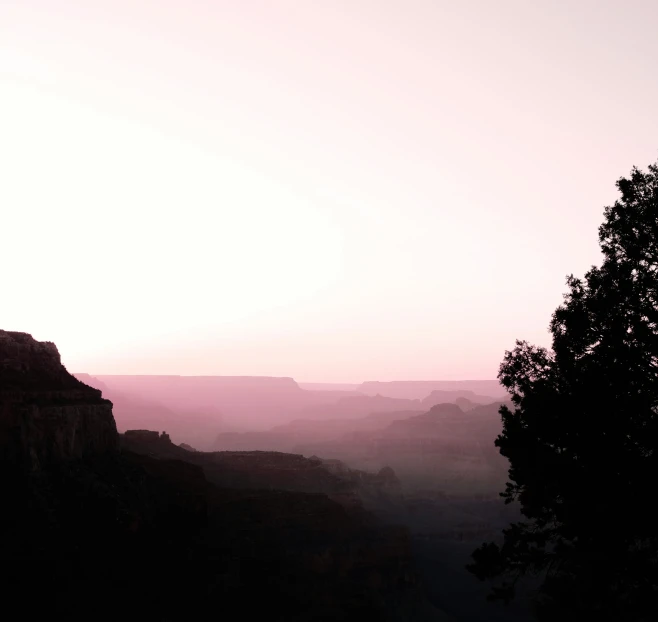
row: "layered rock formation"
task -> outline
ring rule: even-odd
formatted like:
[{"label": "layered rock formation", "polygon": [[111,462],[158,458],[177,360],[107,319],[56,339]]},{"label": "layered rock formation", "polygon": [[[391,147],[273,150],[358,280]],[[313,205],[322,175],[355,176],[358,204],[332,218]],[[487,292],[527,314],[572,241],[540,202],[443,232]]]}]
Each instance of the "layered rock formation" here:
[{"label": "layered rock formation", "polygon": [[259,432],[225,433],[218,435],[215,441],[213,449],[220,451],[239,451],[250,450],[277,451],[293,453],[306,453],[296,450],[300,446],[325,442],[340,438],[349,433],[361,431],[370,431],[384,428],[393,421],[424,413],[423,409],[410,411],[375,412],[363,417],[344,419],[298,419],[284,425],[276,426],[267,431]]},{"label": "layered rock formation", "polygon": [[[413,568],[409,535],[403,527],[382,525],[364,507],[363,501],[384,494],[398,494],[399,482],[391,468],[386,468],[375,474],[352,470],[342,463],[276,452],[191,452],[170,442],[164,434],[137,430],[121,434],[121,444],[125,451],[157,461],[184,460],[202,469],[208,481],[215,485],[209,497],[209,520],[219,524],[224,535],[221,541],[222,556],[228,555],[233,568],[242,567],[242,576],[228,573],[227,591],[237,593],[250,581],[258,581],[258,593],[267,585],[276,585],[277,598],[288,598],[292,612],[282,619],[299,619],[292,614],[300,605],[307,611],[301,619],[443,620],[442,616],[424,597]],[[421,617],[407,618],[408,610],[423,609]],[[386,611],[398,608],[395,614]]]},{"label": "layered rock formation", "polygon": [[177,443],[185,442],[193,446],[203,446],[204,439],[212,439],[224,429],[222,414],[215,408],[196,409],[192,407],[194,403],[193,394],[187,407],[180,406],[173,410],[170,404],[165,405],[153,399],[146,399],[128,392],[121,391],[89,374],[75,374],[76,378],[86,384],[102,391],[104,397],[112,402],[115,421],[119,432],[123,432],[129,429],[167,430]]},{"label": "layered rock formation", "polygon": [[501,403],[471,406],[466,413],[456,404],[447,403],[433,406],[428,412],[394,421],[381,429],[356,431],[326,442],[300,444],[295,450],[305,455],[315,455],[344,461],[357,468],[370,471],[388,466],[393,468],[407,491],[419,488],[437,489],[449,492],[461,491],[468,494],[478,494],[489,491],[499,492],[504,486],[508,463],[499,453],[493,442],[503,427],[498,411]]},{"label": "layered rock formation", "polygon": [[101,392],[82,383],[69,374],[61,363],[60,355],[54,343],[36,341],[30,334],[0,330],[0,458],[6,463],[36,471],[47,465],[62,461],[92,457],[114,452],[118,449],[118,440],[111,402],[102,398]]},{"label": "layered rock formation", "polygon": [[[100,375],[95,377],[113,392],[148,402],[158,402],[175,412],[190,412],[200,415],[212,415],[216,420],[218,412],[223,415],[223,424],[235,429],[266,429],[274,425],[286,422],[299,416],[295,414],[310,406],[335,403],[342,397],[358,394],[353,392],[324,390],[303,390],[292,378],[211,376],[152,376]],[[127,416],[118,411],[119,419],[127,421],[132,413],[121,405]],[[177,442],[185,441],[196,447],[194,439],[176,438]]]},{"label": "layered rock formation", "polygon": [[[3,492],[0,532],[4,534],[0,572],[6,611],[18,610],[25,619],[44,621],[187,620],[238,609],[244,617],[267,616],[267,620],[404,620],[409,607],[425,603],[429,620],[436,613],[418,591],[408,536],[403,529],[380,526],[360,508],[350,508],[344,497],[352,492],[350,483],[302,456],[263,454],[235,455],[194,452],[173,444],[167,434],[142,429],[126,435],[121,448],[109,401],[67,373],[53,344],[37,342],[27,334],[0,331],[0,460],[0,486]],[[389,484],[394,480],[390,472],[374,476]]]},{"label": "layered rock formation", "polygon": [[301,455],[271,451],[245,451],[191,452],[186,448],[174,445],[170,440],[155,432],[131,430],[120,436],[123,447],[137,453],[157,458],[182,459],[201,467],[209,481],[221,488],[263,490],[280,490],[292,492],[321,493],[341,505],[354,511],[362,510],[362,500],[389,494],[398,496],[400,483],[392,469],[384,467],[376,474],[349,468],[346,464],[338,460],[325,460],[314,456],[307,458]]}]

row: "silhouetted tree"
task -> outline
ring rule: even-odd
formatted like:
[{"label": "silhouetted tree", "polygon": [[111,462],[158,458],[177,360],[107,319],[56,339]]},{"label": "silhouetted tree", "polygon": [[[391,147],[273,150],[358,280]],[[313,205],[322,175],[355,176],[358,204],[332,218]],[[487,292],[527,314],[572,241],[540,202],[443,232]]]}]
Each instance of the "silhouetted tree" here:
[{"label": "silhouetted tree", "polygon": [[474,552],[469,570],[479,578],[502,580],[489,597],[508,601],[513,597],[518,577],[538,573],[542,584],[536,595],[536,613],[540,620],[658,620],[658,163],[643,172],[634,167],[630,176],[616,182],[622,197],[605,210],[605,221],[598,230],[603,257],[602,267],[592,267],[581,280],[570,275],[564,303],[554,312],[550,326],[553,337],[552,351],[520,341],[505,355],[498,377],[511,395],[513,408],[501,407],[503,430],[495,444],[510,461],[509,480],[503,496],[506,502],[518,501],[524,518],[503,531],[503,544],[486,543]]}]

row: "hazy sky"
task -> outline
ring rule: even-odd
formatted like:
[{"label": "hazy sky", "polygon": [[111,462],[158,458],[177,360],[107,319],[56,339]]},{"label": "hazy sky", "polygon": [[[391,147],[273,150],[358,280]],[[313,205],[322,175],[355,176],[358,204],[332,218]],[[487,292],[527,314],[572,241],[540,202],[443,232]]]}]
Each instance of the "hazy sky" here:
[{"label": "hazy sky", "polygon": [[503,353],[520,337],[548,346],[549,315],[561,300],[567,273],[581,274],[599,259],[597,233],[604,207],[616,198],[615,181],[635,164],[643,168],[658,157],[658,1],[460,0],[0,0],[0,327],[57,342],[69,371],[97,373],[158,373],[292,376],[301,381],[494,378]]}]

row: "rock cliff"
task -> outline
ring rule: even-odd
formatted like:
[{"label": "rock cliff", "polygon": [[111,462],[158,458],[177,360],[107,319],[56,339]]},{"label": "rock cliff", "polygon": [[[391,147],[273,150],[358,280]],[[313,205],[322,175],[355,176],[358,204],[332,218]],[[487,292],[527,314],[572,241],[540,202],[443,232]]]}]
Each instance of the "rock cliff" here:
[{"label": "rock cliff", "polygon": [[86,458],[118,451],[118,436],[110,402],[102,398],[101,391],[90,387],[70,375],[62,364],[59,352],[53,343],[36,341],[30,334],[0,330],[0,458],[4,463],[28,468],[34,472],[49,464],[73,459]]},{"label": "rock cliff", "polygon": [[[184,461],[202,469],[211,486],[208,497],[208,520],[217,525],[215,533],[221,533],[222,563],[243,568],[240,575],[228,574],[225,590],[233,595],[246,584],[259,585],[276,584],[277,598],[283,598],[292,612],[300,606],[307,611],[308,619],[370,619],[395,620],[408,618],[384,612],[391,606],[408,607],[407,601],[425,603],[412,562],[409,535],[403,527],[381,524],[364,508],[361,497],[364,492],[371,495],[382,489],[395,489],[399,483],[391,468],[372,474],[352,470],[342,463],[277,452],[190,452],[174,444],[162,433],[134,429],[121,435],[121,446],[125,452],[156,462]],[[365,608],[351,611],[352,603],[360,600]],[[417,620],[437,619],[430,613]],[[284,580],[280,574],[284,567],[288,576]]]},{"label": "rock cliff", "polygon": [[374,495],[389,494],[398,494],[399,483],[392,469],[383,469],[377,474],[351,469],[339,460],[325,460],[315,457],[307,458],[301,455],[272,451],[247,451],[195,452],[191,454],[186,448],[175,445],[156,432],[137,430],[130,430],[121,435],[121,446],[138,454],[159,458],[184,460],[202,467],[208,480],[221,488],[263,490],[279,490],[291,492],[321,493],[345,507],[355,511],[362,509],[362,500]]},{"label": "rock cliff", "polygon": [[[419,588],[412,562],[409,537],[404,529],[379,525],[344,500],[351,495],[351,483],[302,457],[271,453],[205,454],[175,446],[167,434],[140,429],[124,436],[121,448],[109,400],[67,373],[54,344],[37,342],[28,334],[0,331],[0,487],[3,492],[0,532],[4,534],[0,580],[7,610],[19,610],[26,619],[42,621],[186,620],[207,617],[209,612],[239,610],[245,618],[267,617],[270,621],[365,620],[392,622],[409,619],[407,611],[418,604],[429,606]],[[391,473],[381,473],[376,478],[391,483]],[[429,610],[427,620],[437,618]]]}]

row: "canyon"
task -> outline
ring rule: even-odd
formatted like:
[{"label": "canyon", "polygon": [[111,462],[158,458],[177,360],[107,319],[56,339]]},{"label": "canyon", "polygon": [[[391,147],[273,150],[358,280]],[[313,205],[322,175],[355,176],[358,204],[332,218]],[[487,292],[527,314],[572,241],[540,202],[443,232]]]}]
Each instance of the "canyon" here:
[{"label": "canyon", "polygon": [[117,432],[110,401],[65,371],[54,344],[37,342],[29,334],[0,331],[0,391],[2,482],[6,504],[0,527],[11,536],[3,553],[2,582],[8,589],[7,607],[15,606],[30,620],[190,619],[217,608],[239,610],[242,615],[267,615],[270,620],[450,620],[426,599],[414,566],[409,535],[405,528],[383,524],[366,509],[359,494],[396,494],[396,475],[387,469],[370,476],[318,458],[272,453],[204,453],[177,446],[165,432],[151,430]]}]

